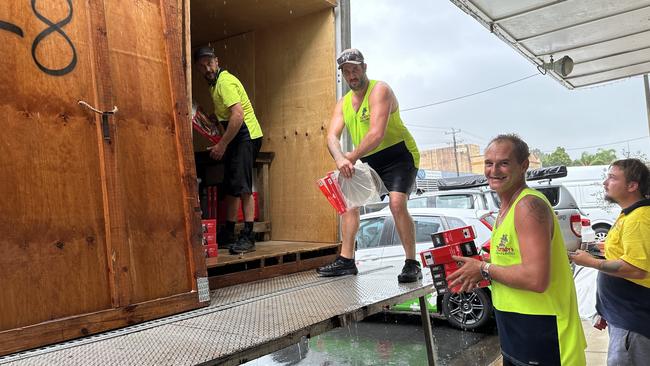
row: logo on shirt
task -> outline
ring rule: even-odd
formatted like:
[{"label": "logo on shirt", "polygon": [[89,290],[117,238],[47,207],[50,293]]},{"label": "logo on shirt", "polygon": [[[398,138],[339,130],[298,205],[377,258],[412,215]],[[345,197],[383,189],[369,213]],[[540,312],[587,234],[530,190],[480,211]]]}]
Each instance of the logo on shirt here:
[{"label": "logo on shirt", "polygon": [[508,242],[509,242],[507,234],[503,234],[497,246],[496,250],[498,254],[507,255],[514,255],[514,250],[515,249],[510,246],[508,246]]},{"label": "logo on shirt", "polygon": [[360,118],[362,120],[369,120],[370,117],[369,114],[367,107],[363,107]]}]

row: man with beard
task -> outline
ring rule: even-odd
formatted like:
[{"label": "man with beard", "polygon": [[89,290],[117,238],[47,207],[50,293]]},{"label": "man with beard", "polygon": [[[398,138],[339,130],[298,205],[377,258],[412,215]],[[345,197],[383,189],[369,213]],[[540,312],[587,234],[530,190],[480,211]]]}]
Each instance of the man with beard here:
[{"label": "man with beard", "polygon": [[[254,209],[254,201],[252,197],[252,179],[254,164],[262,143],[262,131],[244,87],[238,79],[227,71],[219,67],[218,60],[211,47],[202,47],[196,50],[194,57],[195,64],[198,70],[207,80],[215,108],[215,115],[224,127],[225,131],[219,143],[209,148],[211,157],[216,160],[222,160],[224,165],[224,186],[227,208],[225,229],[219,234],[219,246],[229,248],[230,254],[237,254],[255,251],[255,240],[253,231]],[[244,228],[236,241],[234,231],[239,203],[243,203]]]},{"label": "man with beard", "polygon": [[623,210],[608,233],[604,246],[606,259],[597,259],[580,249],[570,256],[574,263],[599,270],[597,297],[597,311],[605,320],[609,329],[608,365],[647,365],[650,359],[650,208],[649,168],[637,159],[624,159],[613,162],[610,168],[604,186],[607,200],[618,204]]},{"label": "man with beard", "polygon": [[[398,276],[399,283],[414,282],[422,278],[420,264],[415,258],[415,231],[413,219],[408,212],[406,202],[413,188],[419,164],[419,153],[415,141],[401,120],[398,101],[388,84],[381,81],[369,80],[366,74],[367,67],[361,52],[356,49],[346,49],[337,58],[338,67],[351,90],[336,105],[327,135],[328,148],[343,178],[350,178],[354,173],[354,166],[357,160],[368,163],[379,175],[389,192],[389,205],[399,237],[404,248],[406,259],[402,271]],[[341,252],[334,262],[318,269],[320,276],[338,276],[358,273],[354,259],[355,239],[359,226],[360,217],[358,208],[353,208],[342,214],[342,245]],[[341,148],[340,139],[344,127],[348,129],[354,146],[353,151],[344,153]]]},{"label": "man with beard", "polygon": [[585,353],[586,343],[578,311],[574,282],[559,223],[548,200],[541,192],[527,187],[525,178],[529,163],[529,149],[526,143],[515,135],[499,135],[490,142],[485,152],[484,172],[489,185],[497,194],[501,202],[498,217],[491,236],[491,264],[471,258],[452,257],[463,265],[447,278],[451,287],[461,285],[460,291],[468,292],[476,288],[479,280],[488,279],[492,281],[491,290],[504,365],[586,365]]}]

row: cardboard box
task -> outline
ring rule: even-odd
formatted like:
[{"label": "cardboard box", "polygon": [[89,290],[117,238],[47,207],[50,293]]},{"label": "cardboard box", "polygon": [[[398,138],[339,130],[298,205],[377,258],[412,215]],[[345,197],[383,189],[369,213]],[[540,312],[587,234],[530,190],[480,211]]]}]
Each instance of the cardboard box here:
[{"label": "cardboard box", "polygon": [[440,247],[436,247],[425,250],[420,253],[422,263],[427,266],[431,266],[453,262],[452,256],[456,256],[473,257],[478,255],[478,250],[474,242],[470,241],[461,244],[447,245]]},{"label": "cardboard box", "polygon": [[204,245],[205,256],[208,257],[217,257],[218,255],[218,249],[217,244],[211,244],[207,245]]},{"label": "cardboard box", "polygon": [[472,226],[466,226],[468,227],[463,227],[431,234],[432,239],[434,247],[439,247],[447,245],[451,245],[464,243],[469,241],[473,241],[476,237],[474,230]]},{"label": "cardboard box", "polygon": [[202,233],[205,234],[216,234],[217,232],[216,225],[217,227],[217,220],[215,219],[204,219],[206,220],[201,220],[202,224]]},{"label": "cardboard box", "polygon": [[216,238],[216,232],[215,234],[209,233],[204,233],[203,236],[203,245],[216,245],[218,244]]}]

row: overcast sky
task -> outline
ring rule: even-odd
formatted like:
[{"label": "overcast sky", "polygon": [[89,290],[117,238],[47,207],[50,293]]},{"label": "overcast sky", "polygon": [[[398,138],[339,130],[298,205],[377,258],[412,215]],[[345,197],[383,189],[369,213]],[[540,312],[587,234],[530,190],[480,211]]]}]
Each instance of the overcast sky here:
[{"label": "overcast sky", "polygon": [[[483,90],[537,73],[536,69],[529,61],[488,31],[475,20],[446,0],[351,0],[352,46],[360,49],[366,58],[369,78],[387,81],[396,93],[402,110],[444,100]],[[595,152],[597,148],[582,148],[597,145],[605,149],[614,148],[620,158],[622,149],[628,148],[628,142],[611,144],[619,141],[637,139],[629,142],[631,152],[641,151],[650,157],[650,143],[642,77],[636,77],[586,89],[569,90],[549,76],[539,75],[515,84],[475,96],[422,109],[402,112],[402,117],[422,150],[449,145],[452,136],[443,134],[453,127],[462,130],[457,137],[467,143],[475,143],[484,148],[488,140],[498,133],[516,132],[532,147],[549,153],[559,146],[565,147],[573,159],[584,151]]]}]

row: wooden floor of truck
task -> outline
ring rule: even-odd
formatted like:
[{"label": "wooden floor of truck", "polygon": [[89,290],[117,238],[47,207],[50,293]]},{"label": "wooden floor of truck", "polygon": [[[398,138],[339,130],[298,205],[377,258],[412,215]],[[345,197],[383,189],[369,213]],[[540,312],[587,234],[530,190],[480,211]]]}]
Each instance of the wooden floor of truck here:
[{"label": "wooden floor of truck", "polygon": [[232,285],[254,281],[317,268],[334,260],[339,252],[340,243],[303,242],[283,241],[265,241],[256,243],[256,251],[239,255],[230,255],[227,249],[220,249],[217,257],[207,258],[208,275],[211,289],[221,288]]}]

